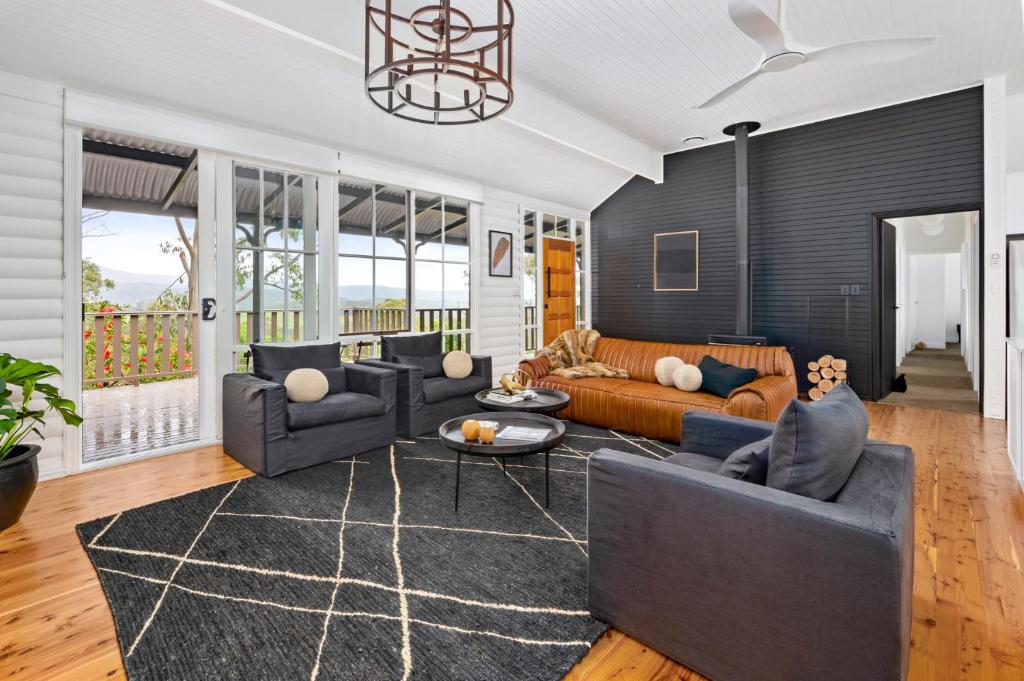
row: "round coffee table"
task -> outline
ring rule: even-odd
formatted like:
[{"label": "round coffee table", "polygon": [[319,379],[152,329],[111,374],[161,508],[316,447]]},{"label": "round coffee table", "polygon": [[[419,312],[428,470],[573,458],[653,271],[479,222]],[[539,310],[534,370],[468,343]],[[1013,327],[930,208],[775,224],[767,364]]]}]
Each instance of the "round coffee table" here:
[{"label": "round coffee table", "polygon": [[[545,461],[545,508],[549,502],[549,451],[561,443],[565,434],[565,427],[562,422],[542,414],[523,412],[503,412],[473,414],[452,419],[441,425],[438,432],[441,442],[447,447],[457,452],[457,463],[455,493],[455,510],[458,510],[460,484],[461,458],[464,454],[472,456],[501,458],[502,462],[502,470],[506,476],[506,459],[511,456],[520,457],[526,455],[544,453]],[[496,437],[490,445],[477,441],[466,441],[462,434],[461,427],[464,421],[469,420],[497,421]],[[546,436],[539,440],[514,439],[499,436],[508,427],[517,427],[547,430]]]},{"label": "round coffee table", "polygon": [[554,413],[567,407],[571,400],[570,395],[562,391],[549,388],[535,388],[531,389],[537,394],[535,398],[509,404],[489,399],[492,393],[503,393],[501,388],[481,390],[475,396],[477,402],[482,408],[493,411],[523,412],[545,414]]}]

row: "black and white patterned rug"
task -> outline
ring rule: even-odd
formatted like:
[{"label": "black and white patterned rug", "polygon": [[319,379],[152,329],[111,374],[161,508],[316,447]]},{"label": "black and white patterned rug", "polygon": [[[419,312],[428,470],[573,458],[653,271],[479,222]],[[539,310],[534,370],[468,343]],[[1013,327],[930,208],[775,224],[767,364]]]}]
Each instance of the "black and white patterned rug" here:
[{"label": "black and white patterned rug", "polygon": [[125,667],[130,679],[394,679],[551,680],[561,678],[607,628],[589,615],[586,606],[586,457],[601,446],[661,458],[675,452],[674,446],[569,423],[566,439],[551,455],[551,504],[545,510],[543,457],[511,459],[506,477],[495,460],[464,456],[459,511],[454,512],[454,455],[435,438],[423,438],[271,479],[252,477],[78,525],[79,536],[96,568],[113,613]]}]

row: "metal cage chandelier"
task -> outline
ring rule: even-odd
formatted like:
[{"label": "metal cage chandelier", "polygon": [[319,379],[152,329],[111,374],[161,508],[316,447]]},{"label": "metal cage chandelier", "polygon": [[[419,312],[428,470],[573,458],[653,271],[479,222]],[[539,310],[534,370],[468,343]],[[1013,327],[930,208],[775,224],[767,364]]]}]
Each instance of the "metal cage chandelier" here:
[{"label": "metal cage chandelier", "polygon": [[441,0],[436,4],[416,7],[418,0],[366,0],[365,89],[372,102],[387,113],[406,120],[436,125],[456,125],[482,122],[504,113],[512,105],[512,36],[514,17],[511,0],[494,0],[494,15],[470,17],[469,12],[455,8],[451,0]]}]

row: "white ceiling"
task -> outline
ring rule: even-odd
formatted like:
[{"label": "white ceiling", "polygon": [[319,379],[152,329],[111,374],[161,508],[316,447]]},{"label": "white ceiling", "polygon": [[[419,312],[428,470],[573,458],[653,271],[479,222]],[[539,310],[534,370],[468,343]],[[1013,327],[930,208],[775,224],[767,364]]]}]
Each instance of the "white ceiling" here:
[{"label": "white ceiling", "polygon": [[[582,208],[595,206],[643,165],[642,156],[680,149],[679,139],[696,134],[720,141],[722,127],[738,120],[760,120],[765,131],[977,84],[983,77],[1018,70],[1024,62],[1024,25],[1018,0],[787,0],[785,26],[793,42],[810,46],[877,37],[921,35],[942,36],[926,53],[901,62],[868,66],[810,65],[765,77],[718,107],[703,111],[691,108],[753,68],[760,59],[759,48],[729,23],[726,0],[512,0],[516,10],[514,77],[524,94],[502,122],[440,129],[394,120],[371,107],[362,90],[362,0],[47,0],[0,0],[0,68],[100,93],[191,112],[362,151],[437,170],[496,187]],[[562,107],[546,121],[533,93],[547,93]],[[461,0],[463,6],[486,6],[494,0]],[[775,0],[751,0],[774,14]]]}]

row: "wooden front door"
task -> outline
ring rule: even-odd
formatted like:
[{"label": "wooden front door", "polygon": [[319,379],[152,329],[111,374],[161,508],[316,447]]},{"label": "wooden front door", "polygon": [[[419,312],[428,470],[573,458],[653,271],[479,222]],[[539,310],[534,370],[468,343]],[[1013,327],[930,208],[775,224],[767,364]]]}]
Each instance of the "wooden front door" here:
[{"label": "wooden front door", "polygon": [[544,345],[550,344],[560,333],[575,328],[576,317],[575,302],[575,244],[568,240],[549,238],[543,238],[543,260],[544,270],[542,274],[543,298],[543,329]]}]

